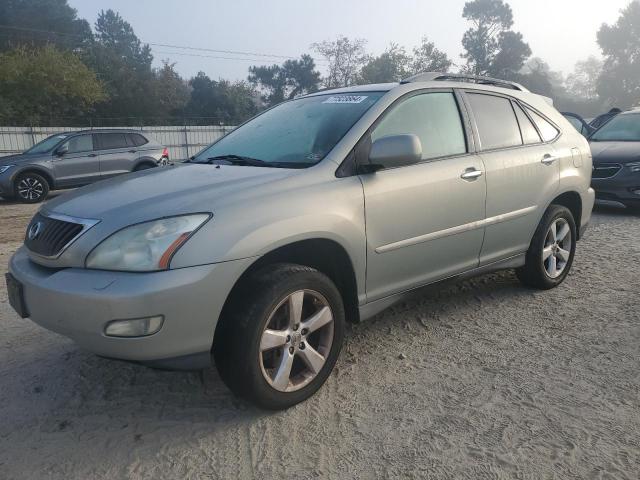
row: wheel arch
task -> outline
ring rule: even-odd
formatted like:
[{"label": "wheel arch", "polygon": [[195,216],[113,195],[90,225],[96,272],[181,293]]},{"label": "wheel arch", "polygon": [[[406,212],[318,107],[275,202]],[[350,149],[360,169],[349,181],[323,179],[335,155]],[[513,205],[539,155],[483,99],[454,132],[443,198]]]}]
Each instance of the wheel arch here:
[{"label": "wheel arch", "polygon": [[135,163],[133,168],[132,171],[135,171],[142,166],[148,165],[153,168],[158,166],[158,163],[154,158],[150,157],[142,157]]},{"label": "wheel arch", "polygon": [[35,166],[29,165],[15,172],[11,179],[12,186],[14,185],[18,177],[25,174],[30,173],[34,173],[39,175],[43,177],[47,181],[50,190],[55,190],[55,183],[54,176],[50,172],[43,168]]},{"label": "wheel arch", "polygon": [[582,198],[578,192],[571,190],[558,195],[554,198],[549,205],[561,205],[569,209],[573,215],[576,226],[577,241],[580,239],[580,235],[582,216]]},{"label": "wheel arch", "polygon": [[[258,258],[241,274],[228,295],[220,315],[220,320],[224,317],[225,313],[241,290],[241,287],[253,273],[262,268],[272,264],[283,263],[290,263],[308,266],[315,269],[328,276],[334,283],[342,296],[348,321],[355,323],[359,322],[358,293],[356,274],[353,263],[346,249],[337,241],[325,238],[312,238],[292,242],[273,249]],[[220,323],[219,320],[214,335],[214,345]]]}]

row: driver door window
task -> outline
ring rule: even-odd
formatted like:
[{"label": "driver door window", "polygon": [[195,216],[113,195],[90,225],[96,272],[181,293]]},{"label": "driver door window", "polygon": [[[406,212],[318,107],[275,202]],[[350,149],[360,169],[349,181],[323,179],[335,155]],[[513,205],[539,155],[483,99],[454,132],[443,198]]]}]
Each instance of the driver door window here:
[{"label": "driver door window", "polygon": [[405,100],[389,112],[382,120],[371,134],[371,142],[386,136],[402,134],[415,134],[420,139],[422,146],[423,160],[462,154],[467,152],[465,137],[457,104],[453,93],[427,93],[413,96]]},{"label": "driver door window", "polygon": [[81,135],[70,138],[66,143],[68,150],[67,154],[70,154],[84,152],[88,152],[93,150],[93,140],[92,135]]}]

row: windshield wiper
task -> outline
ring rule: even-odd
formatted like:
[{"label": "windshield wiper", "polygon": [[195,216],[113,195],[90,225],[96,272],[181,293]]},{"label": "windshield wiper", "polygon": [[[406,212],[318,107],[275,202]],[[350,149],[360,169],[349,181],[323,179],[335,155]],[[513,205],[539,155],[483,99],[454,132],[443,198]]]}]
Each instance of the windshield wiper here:
[{"label": "windshield wiper", "polygon": [[220,155],[216,156],[207,158],[207,163],[213,163],[218,160],[229,162],[232,165],[252,166],[263,167],[273,167],[270,163],[263,160],[257,159],[251,157],[235,155]]}]

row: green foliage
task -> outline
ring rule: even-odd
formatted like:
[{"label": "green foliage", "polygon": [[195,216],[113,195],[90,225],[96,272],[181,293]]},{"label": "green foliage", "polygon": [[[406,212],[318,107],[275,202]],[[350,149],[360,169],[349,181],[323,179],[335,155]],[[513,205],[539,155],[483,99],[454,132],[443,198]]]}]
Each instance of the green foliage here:
[{"label": "green foliage", "polygon": [[513,24],[513,14],[510,6],[501,0],[474,0],[466,3],[463,10],[463,17],[473,25],[465,32],[462,42],[465,53],[461,56],[467,60],[466,69],[469,73],[499,77],[508,78],[522,69],[526,60],[531,54],[531,48],[524,42],[521,34],[510,30]]},{"label": "green foliage", "polygon": [[611,25],[603,24],[597,35],[597,39],[605,59],[602,74],[599,78],[597,90],[602,99],[610,105],[614,105],[621,108],[627,108],[638,105],[640,101],[640,2],[634,0],[627,8],[622,11],[621,15],[615,24]]},{"label": "green foliage", "polygon": [[[1,0],[0,5],[0,23],[5,26],[18,28],[0,28],[0,51],[10,50],[22,45],[33,47],[42,46],[49,43],[54,43],[59,49],[72,50],[84,49],[91,42],[92,34],[89,24],[86,20],[77,18],[77,11],[68,5],[66,0]],[[60,32],[54,34],[46,31]]]},{"label": "green foliage", "polygon": [[158,123],[166,123],[167,119],[171,117],[178,117],[183,115],[185,107],[190,97],[190,90],[188,85],[175,70],[175,65],[164,60],[163,67],[154,72],[154,83],[153,95],[156,101],[155,106],[156,110],[153,115]]},{"label": "green foliage", "polygon": [[189,83],[192,90],[190,99],[185,108],[185,113],[191,116],[216,117],[220,124],[235,125],[256,114],[258,110],[255,99],[257,94],[251,85],[241,81],[231,82],[226,80],[212,81],[204,72],[199,72]]},{"label": "green foliage", "polygon": [[268,107],[296,96],[318,90],[320,82],[320,74],[316,69],[315,63],[312,57],[308,55],[302,55],[300,60],[287,60],[282,65],[260,66],[250,66],[248,81],[263,92],[262,99]]},{"label": "green foliage", "polygon": [[404,48],[392,43],[380,56],[371,58],[361,69],[357,83],[366,84],[396,82],[409,75],[409,67],[411,62],[411,58],[406,52]]},{"label": "green foliage", "polygon": [[0,97],[3,103],[0,109],[1,121],[34,122],[43,122],[52,117],[81,116],[89,112],[92,106],[106,98],[103,87],[96,77],[95,73],[90,70],[72,53],[59,50],[50,45],[34,50],[22,47],[0,54]]},{"label": "green foliage", "polygon": [[411,62],[410,71],[411,74],[415,74],[425,72],[448,72],[454,64],[447,55],[447,54],[437,49],[434,43],[429,41],[425,35],[422,39],[421,45],[413,49],[413,58]]}]

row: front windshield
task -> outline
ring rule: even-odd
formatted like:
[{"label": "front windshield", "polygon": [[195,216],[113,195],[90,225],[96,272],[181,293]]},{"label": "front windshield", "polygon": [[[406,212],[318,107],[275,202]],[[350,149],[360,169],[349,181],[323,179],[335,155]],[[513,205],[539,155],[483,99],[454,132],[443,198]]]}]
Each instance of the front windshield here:
[{"label": "front windshield", "polygon": [[43,153],[47,153],[54,149],[61,141],[68,137],[68,135],[53,135],[43,140],[24,152],[25,153],[39,154]]},{"label": "front windshield", "polygon": [[232,132],[195,156],[191,163],[206,163],[216,159],[250,159],[265,162],[264,166],[291,168],[305,168],[321,161],[356,122],[385,92],[365,92],[350,94],[331,94],[306,97],[286,102],[267,111]]},{"label": "front windshield", "polygon": [[621,114],[612,119],[592,135],[591,141],[601,141],[640,142],[640,114]]}]

